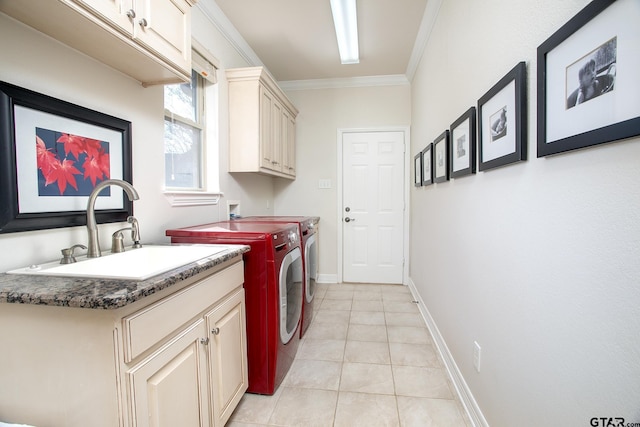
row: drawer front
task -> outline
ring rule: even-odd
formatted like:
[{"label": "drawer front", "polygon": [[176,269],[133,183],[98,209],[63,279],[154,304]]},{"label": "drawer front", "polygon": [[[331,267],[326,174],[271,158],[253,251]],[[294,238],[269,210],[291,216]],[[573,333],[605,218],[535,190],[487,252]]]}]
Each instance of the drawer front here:
[{"label": "drawer front", "polygon": [[153,346],[163,341],[183,325],[190,321],[211,306],[215,304],[231,292],[243,284],[243,262],[239,262],[227,268],[179,291],[133,314],[123,318],[124,351],[125,363],[129,363],[134,359]]}]

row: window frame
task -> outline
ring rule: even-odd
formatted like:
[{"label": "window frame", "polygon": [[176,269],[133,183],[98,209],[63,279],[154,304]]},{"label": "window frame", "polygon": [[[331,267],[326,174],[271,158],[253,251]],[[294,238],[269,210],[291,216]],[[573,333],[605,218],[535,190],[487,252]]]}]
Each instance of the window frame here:
[{"label": "window frame", "polygon": [[[200,90],[198,97],[201,101],[198,106],[200,120],[202,124],[200,169],[201,187],[197,189],[185,189],[174,187],[164,187],[164,194],[171,206],[186,206],[215,205],[223,195],[219,188],[220,158],[213,154],[218,152],[219,124],[218,104],[219,100],[219,90],[216,78],[216,71],[219,67],[219,61],[200,43],[192,38],[192,71],[200,77],[198,85]],[[163,123],[168,114],[168,110],[164,110]],[[203,58],[207,65],[206,69],[202,69]],[[191,121],[187,119],[185,123],[190,125]]]}]

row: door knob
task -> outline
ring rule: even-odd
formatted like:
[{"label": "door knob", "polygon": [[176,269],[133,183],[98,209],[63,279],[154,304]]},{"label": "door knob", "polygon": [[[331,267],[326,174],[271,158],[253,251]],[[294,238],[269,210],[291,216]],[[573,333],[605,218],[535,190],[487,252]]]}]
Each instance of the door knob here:
[{"label": "door knob", "polygon": [[352,219],[352,218],[347,217],[343,220],[346,222],[356,221],[355,220],[355,218]]}]

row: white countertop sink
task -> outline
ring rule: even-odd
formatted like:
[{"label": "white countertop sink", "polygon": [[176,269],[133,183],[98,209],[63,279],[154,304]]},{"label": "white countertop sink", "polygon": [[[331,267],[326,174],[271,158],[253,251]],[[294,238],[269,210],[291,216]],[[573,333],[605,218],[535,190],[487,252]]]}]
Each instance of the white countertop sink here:
[{"label": "white countertop sink", "polygon": [[144,280],[154,276],[191,263],[196,262],[203,264],[216,258],[216,255],[230,248],[230,245],[212,245],[150,245],[135,249],[129,249],[124,252],[113,254],[108,252],[97,258],[76,257],[77,262],[69,264],[61,264],[57,261],[11,270],[6,273],[13,274],[109,279]]}]

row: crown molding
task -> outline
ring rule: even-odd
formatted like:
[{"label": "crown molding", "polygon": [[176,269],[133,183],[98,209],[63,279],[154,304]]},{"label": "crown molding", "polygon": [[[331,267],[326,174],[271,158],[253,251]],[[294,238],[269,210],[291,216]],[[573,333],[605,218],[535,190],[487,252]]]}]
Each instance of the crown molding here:
[{"label": "crown molding", "polygon": [[428,0],[418,32],[409,62],[407,66],[406,74],[408,81],[412,81],[422,56],[428,40],[434,27],[443,0]]},{"label": "crown molding", "polygon": [[234,26],[229,20],[214,0],[199,0],[196,5],[203,13],[207,18],[220,32],[224,36],[243,59],[247,62],[249,66],[265,66],[258,56],[244,39]]}]

